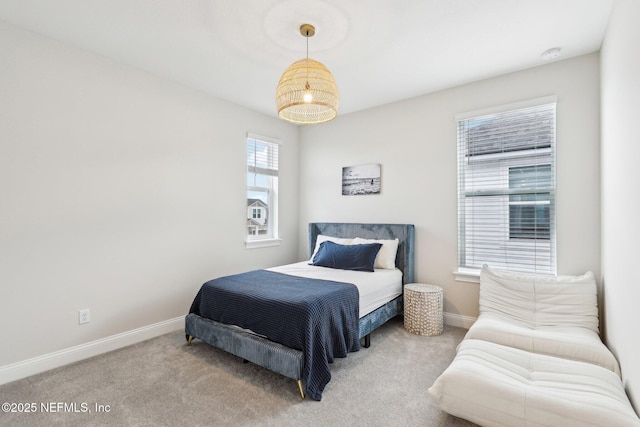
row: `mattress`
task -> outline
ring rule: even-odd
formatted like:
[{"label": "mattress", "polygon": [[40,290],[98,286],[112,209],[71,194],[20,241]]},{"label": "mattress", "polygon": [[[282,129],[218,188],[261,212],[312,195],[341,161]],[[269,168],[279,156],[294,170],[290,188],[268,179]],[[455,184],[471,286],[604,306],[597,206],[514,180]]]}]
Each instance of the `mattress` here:
[{"label": "mattress", "polygon": [[334,269],[309,265],[307,261],[269,268],[268,270],[290,275],[314,279],[328,280],[353,284],[359,289],[359,319],[402,294],[402,272],[398,269],[377,269],[373,272],[368,272]]}]

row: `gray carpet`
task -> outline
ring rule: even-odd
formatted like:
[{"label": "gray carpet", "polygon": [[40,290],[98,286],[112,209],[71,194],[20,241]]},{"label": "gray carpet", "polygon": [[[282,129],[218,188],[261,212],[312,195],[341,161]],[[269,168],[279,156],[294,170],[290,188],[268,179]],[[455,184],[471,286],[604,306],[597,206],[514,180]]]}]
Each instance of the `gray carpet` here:
[{"label": "gray carpet", "polygon": [[[465,329],[446,326],[442,335],[433,337],[413,335],[404,330],[401,318],[395,318],[373,333],[371,347],[337,360],[331,365],[332,379],[325,389],[321,402],[301,399],[294,381],[220,351],[198,340],[188,347],[182,332],[171,333],[128,347],[18,381],[0,386],[1,402],[36,403],[36,413],[0,413],[0,425],[21,426],[77,426],[100,425],[137,426],[400,426],[475,426],[467,421],[448,415],[437,408],[427,394],[427,389],[452,360],[456,346],[465,334]],[[42,404],[59,412],[42,413]]]}]

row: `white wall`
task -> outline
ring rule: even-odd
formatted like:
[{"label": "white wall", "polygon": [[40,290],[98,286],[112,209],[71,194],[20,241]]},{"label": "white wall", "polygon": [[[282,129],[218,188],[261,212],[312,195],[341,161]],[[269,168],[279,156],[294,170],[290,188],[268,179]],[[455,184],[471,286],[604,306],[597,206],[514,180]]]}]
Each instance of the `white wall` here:
[{"label": "white wall", "polygon": [[640,410],[640,337],[638,331],[640,316],[637,306],[640,299],[640,284],[637,265],[639,255],[640,227],[638,223],[640,170],[637,163],[640,158],[640,140],[638,132],[638,120],[640,116],[640,52],[637,42],[640,38],[640,3],[636,0],[617,0],[614,8],[601,53],[602,85],[602,279],[605,303],[604,317],[607,342],[621,364],[623,381],[636,410]]},{"label": "white wall", "polygon": [[[0,367],[187,314],[196,291],[203,282],[218,275],[297,261],[298,129],[273,117],[268,117],[97,56],[0,22]],[[281,247],[245,250],[246,206],[245,136],[247,131],[283,139],[281,158],[281,233],[284,239]],[[91,323],[78,326],[78,309],[91,308]]]},{"label": "white wall", "polygon": [[[453,274],[457,264],[457,223],[456,114],[557,94],[557,172],[558,274],[578,274],[590,269],[598,276],[600,272],[599,117],[599,59],[597,54],[591,54],[431,94],[338,118],[327,125],[304,127],[301,131],[300,160],[300,257],[305,255],[306,224],[311,221],[339,221],[412,223],[416,225],[416,276],[418,281],[441,285],[445,291],[445,310],[453,320],[467,321],[478,315],[478,284],[455,281]],[[341,196],[341,167],[369,163],[382,163],[382,194],[374,196]]]}]

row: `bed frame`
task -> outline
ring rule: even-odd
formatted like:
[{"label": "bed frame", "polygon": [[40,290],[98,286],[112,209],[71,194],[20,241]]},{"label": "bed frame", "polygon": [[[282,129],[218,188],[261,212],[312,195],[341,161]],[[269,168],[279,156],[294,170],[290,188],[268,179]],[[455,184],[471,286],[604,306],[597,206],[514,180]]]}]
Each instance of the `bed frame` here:
[{"label": "bed frame", "polygon": [[[304,399],[304,393],[301,381],[304,359],[302,351],[289,348],[231,325],[221,323],[192,314],[188,314],[185,319],[185,332],[189,345],[195,337],[207,343],[258,365],[295,380],[302,398]],[[410,224],[314,223],[308,225],[308,258],[313,253],[318,235],[349,238],[358,237],[373,239],[400,239],[396,259],[396,265],[403,273],[403,285],[414,281],[414,262],[415,226]],[[403,313],[403,295],[400,296],[363,317],[359,320],[359,337],[364,339],[364,348],[370,347],[370,333],[392,318]]]}]

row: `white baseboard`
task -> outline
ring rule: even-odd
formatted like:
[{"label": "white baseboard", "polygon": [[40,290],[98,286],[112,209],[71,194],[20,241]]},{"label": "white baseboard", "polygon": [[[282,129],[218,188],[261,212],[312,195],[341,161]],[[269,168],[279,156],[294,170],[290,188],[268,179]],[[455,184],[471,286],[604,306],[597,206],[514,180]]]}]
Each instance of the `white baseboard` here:
[{"label": "white baseboard", "polygon": [[58,351],[0,367],[0,385],[13,381],[88,358],[111,351],[184,328],[184,315],[176,318],[143,327]]},{"label": "white baseboard", "polygon": [[[175,318],[97,340],[51,353],[7,365],[0,366],[0,384],[4,384],[46,371],[134,344],[152,338],[184,328],[184,315]],[[467,316],[444,312],[444,324],[468,329],[477,319]]]},{"label": "white baseboard", "polygon": [[445,312],[443,313],[444,317],[444,323],[448,325],[465,328],[465,329],[469,329],[473,324],[476,320],[476,318],[462,315],[458,314]]}]

